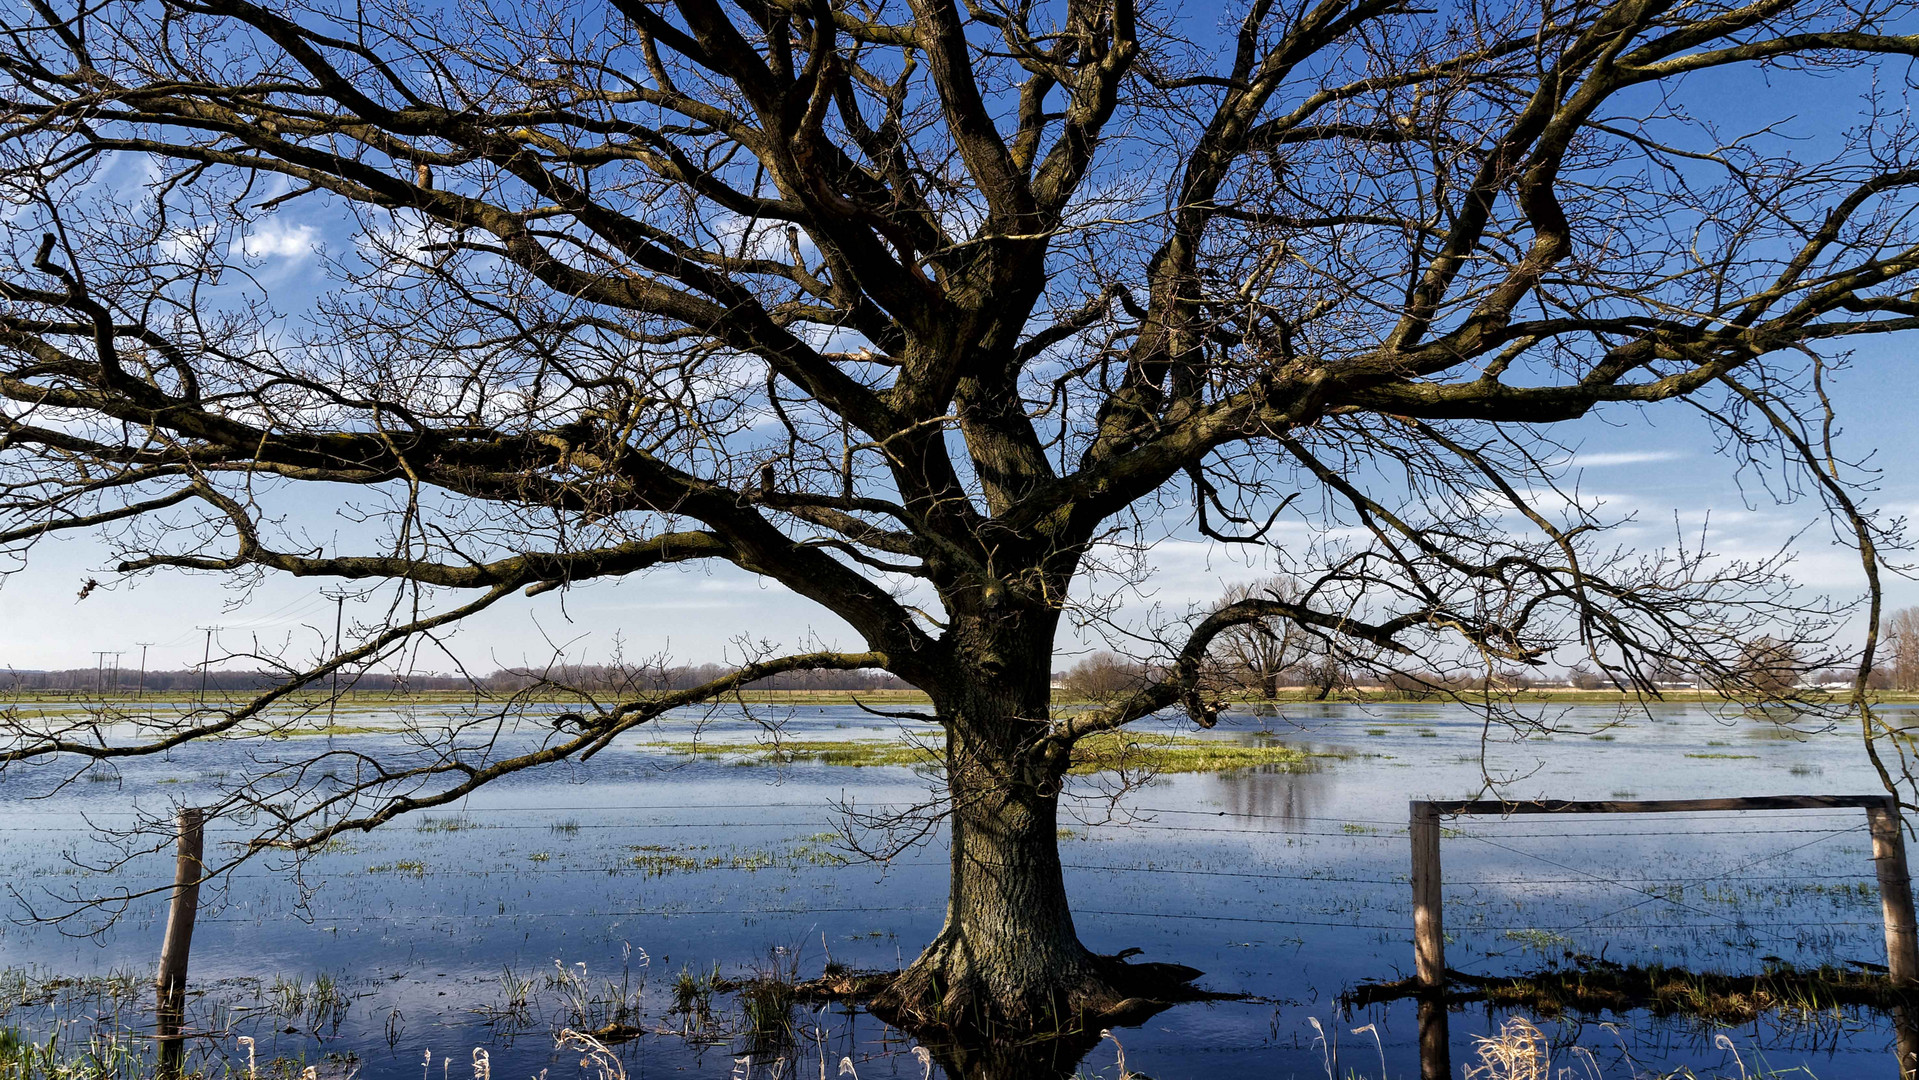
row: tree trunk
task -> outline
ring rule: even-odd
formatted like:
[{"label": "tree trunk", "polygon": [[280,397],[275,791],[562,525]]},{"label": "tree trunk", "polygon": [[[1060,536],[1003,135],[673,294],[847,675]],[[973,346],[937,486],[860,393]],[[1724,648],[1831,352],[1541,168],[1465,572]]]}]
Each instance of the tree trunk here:
[{"label": "tree trunk", "polygon": [[1325,700],[1338,682],[1340,677],[1340,670],[1329,657],[1324,663],[1319,673],[1319,685],[1318,692],[1314,698],[1315,702]]},{"label": "tree trunk", "polygon": [[1094,956],[1079,942],[1068,904],[1057,847],[1056,799],[1019,785],[977,780],[955,785],[950,831],[950,890],[946,926],[886,997],[903,1015],[917,1022],[993,1035],[1001,1028],[1023,1031],[1066,1030],[1080,1014],[1106,1012],[1124,997],[1104,976],[1110,963]]},{"label": "tree trunk", "polygon": [[1069,1033],[1152,1013],[1200,973],[1177,965],[1139,964],[1093,954],[1079,942],[1069,906],[1058,849],[1057,809],[1063,766],[1047,766],[1029,751],[1045,728],[1048,690],[1043,663],[1036,678],[1008,678],[1004,671],[986,674],[935,700],[948,734],[946,762],[949,793],[950,892],[945,926],[925,951],[871,1006],[878,1015],[912,1031],[935,1029],[973,1037],[1027,1036],[1039,1032]]}]

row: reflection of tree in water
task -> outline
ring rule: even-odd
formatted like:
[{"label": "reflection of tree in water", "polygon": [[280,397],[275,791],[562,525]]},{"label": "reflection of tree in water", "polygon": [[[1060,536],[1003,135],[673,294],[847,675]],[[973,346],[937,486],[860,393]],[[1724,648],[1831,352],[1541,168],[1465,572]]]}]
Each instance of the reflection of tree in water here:
[{"label": "reflection of tree in water", "polygon": [[[942,1074],[952,1080],[1066,1080],[1079,1074],[1078,1065],[1105,1040],[1101,1031],[1091,1031],[1063,1038],[973,1045],[953,1044],[929,1047]],[[1101,1071],[1089,1065],[1087,1072]]]},{"label": "reflection of tree in water", "polygon": [[[732,1056],[731,1080],[791,1080],[812,1076],[817,1065],[829,1076],[889,1077],[898,1080],[1071,1080],[1078,1076],[1109,1074],[1128,1030],[1163,1012],[1173,1004],[1133,998],[1112,1032],[1096,1028],[1059,1036],[976,1040],[961,1042],[933,1039],[921,1042],[912,1035],[849,1001],[817,1006],[795,1001],[782,1002],[777,1013],[743,1017],[749,1026],[720,1047]],[[843,1071],[842,1059],[851,1063],[853,1071]]]},{"label": "reflection of tree in water", "polygon": [[[852,1067],[855,1072],[838,1071],[841,1076],[868,1074],[922,1080],[922,1076],[952,1080],[1068,1080],[1081,1075],[1080,1064],[1105,1040],[1099,1031],[1061,1038],[967,1044],[946,1043],[912,1047],[910,1052],[898,1048]],[[813,1048],[790,1040],[780,1046],[754,1042],[735,1055],[731,1080],[784,1080],[809,1074],[815,1059]],[[821,1048],[816,1060],[826,1063],[829,1077],[836,1071],[830,1067],[836,1055]],[[1086,1072],[1099,1072],[1098,1067],[1088,1064]]]},{"label": "reflection of tree in water", "polygon": [[1204,793],[1208,800],[1235,814],[1277,818],[1285,828],[1302,827],[1310,821],[1329,796],[1332,773],[1318,770],[1299,771],[1259,768],[1208,775],[1204,778],[1208,788]]}]

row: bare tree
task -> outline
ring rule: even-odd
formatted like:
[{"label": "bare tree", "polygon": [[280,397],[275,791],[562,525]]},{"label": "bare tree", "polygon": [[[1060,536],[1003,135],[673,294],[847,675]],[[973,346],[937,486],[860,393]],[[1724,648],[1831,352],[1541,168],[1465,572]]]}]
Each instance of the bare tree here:
[{"label": "bare tree", "polygon": [[1575,689],[1584,690],[1594,690],[1599,689],[1604,685],[1599,675],[1591,668],[1580,662],[1568,668],[1567,677],[1568,684]]},{"label": "bare tree", "polygon": [[1905,691],[1919,690],[1919,608],[1907,607],[1894,612],[1887,620],[1881,635],[1889,653],[1890,688]]},{"label": "bare tree", "polygon": [[[1348,640],[1335,627],[1301,624],[1278,614],[1229,626],[1214,640],[1213,655],[1219,671],[1215,680],[1240,691],[1252,690],[1267,700],[1275,699],[1281,686],[1302,686],[1314,691],[1314,700],[1325,700],[1334,690],[1349,683],[1349,666],[1376,661],[1378,650],[1361,641]],[[1212,609],[1218,611],[1251,600],[1275,600],[1292,607],[1311,606],[1315,598],[1291,575],[1281,575],[1230,587]]]},{"label": "bare tree", "polygon": [[1742,652],[1738,670],[1720,681],[1722,690],[1735,694],[1744,689],[1754,690],[1770,698],[1788,695],[1816,668],[1807,665],[1797,644],[1767,635],[1763,635],[1747,645]]},{"label": "bare tree", "polygon": [[[1214,643],[1215,653],[1224,661],[1226,681],[1242,690],[1251,690],[1269,701],[1275,698],[1287,674],[1299,674],[1307,658],[1306,636],[1281,616],[1238,624],[1221,633]],[[1288,603],[1299,600],[1299,583],[1291,577],[1277,576],[1261,581],[1241,584],[1228,588],[1216,606],[1216,611],[1250,599],[1269,598]]]},{"label": "bare tree", "polygon": [[1061,689],[1076,697],[1098,701],[1110,700],[1136,691],[1152,681],[1151,673],[1139,662],[1110,651],[1099,651],[1082,659],[1066,672],[1061,682]]},{"label": "bare tree", "polygon": [[[1552,425],[1666,403],[1718,425],[1741,464],[1807,475],[1867,558],[1891,538],[1851,496],[1858,475],[1819,433],[1827,357],[1855,338],[1916,328],[1915,144],[1897,101],[1870,97],[1919,46],[1885,26],[1905,5],[1854,1],[1469,3],[1435,11],[1395,0],[1239,3],[1230,24],[1119,0],[881,8],[842,0],[630,0],[432,5],[320,0],[37,0],[2,15],[0,149],[10,270],[0,284],[0,540],[17,556],[45,537],[89,529],[118,545],[107,579],[166,571],[352,582],[385,604],[342,648],[251,650],[285,682],[246,700],[133,719],[9,717],[2,762],[110,760],[269,729],[296,692],[419,646],[508,598],[707,559],[761,574],[845,621],[857,648],[741,646],[738,668],[690,687],[577,688],[580,705],[556,724],[510,724],[492,708],[420,733],[404,757],[345,746],[321,767],[274,762],[234,775],[219,813],[254,815],[257,850],[304,850],[533,767],[590,757],[643,723],[786,671],[880,668],[928,692],[944,739],[953,886],[946,927],[874,1006],[904,1022],[1006,1031],[1092,1023],[1131,998],[1165,996],[1192,972],[1096,956],[1079,943],[1056,848],[1056,813],[1077,742],[1176,705],[1210,725],[1200,663],[1221,633],[1277,619],[1365,657],[1371,679],[1409,668],[1461,686],[1584,650],[1612,681],[1650,693],[1662,664],[1742,688],[1745,644],[1766,633],[1814,658],[1834,612],[1794,597],[1774,560],[1722,561],[1693,536],[1663,554],[1622,551],[1564,466]],[[1158,678],[1100,708],[1052,716],[1048,675],[1061,617],[1114,620],[1154,532],[1174,527],[1226,543],[1285,543],[1300,599],[1261,595],[1148,626]],[[1692,75],[1763,66],[1774,85],[1725,134],[1690,102]],[[252,273],[293,229],[312,221],[355,237],[325,250],[323,286]],[[1773,127],[1804,113],[1803,88],[1866,94],[1861,122],[1796,141]],[[297,510],[341,505],[355,528],[323,535]]]}]

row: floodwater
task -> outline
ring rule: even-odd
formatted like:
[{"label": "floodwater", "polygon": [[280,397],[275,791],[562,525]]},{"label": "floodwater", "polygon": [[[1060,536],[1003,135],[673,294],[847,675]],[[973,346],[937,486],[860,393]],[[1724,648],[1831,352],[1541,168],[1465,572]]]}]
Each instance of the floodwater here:
[{"label": "floodwater", "polygon": [[[846,1057],[861,1078],[926,1076],[909,1038],[850,1008],[796,1008],[787,1038],[750,1035],[732,994],[674,1012],[680,975],[818,974],[826,962],[885,969],[910,959],[941,925],[946,885],[941,833],[884,864],[843,859],[844,806],[877,812],[923,801],[931,782],[907,767],[758,766],[637,746],[691,734],[694,719],[670,719],[585,763],[512,776],[457,807],[413,815],[315,856],[297,880],[261,861],[205,899],[191,959],[197,1053],[245,1063],[234,1037],[254,1036],[257,1053],[318,1061],[324,1075],[468,1077],[481,1047],[496,1078],[576,1076],[580,1053],[555,1049],[554,1031],[613,1020],[619,998],[643,1035],[617,1048],[629,1076],[834,1076]],[[1115,799],[1093,781],[1070,800],[1060,839],[1081,936],[1091,948],[1199,967],[1202,987],[1248,998],[1178,1006],[1116,1034],[1129,1069],[1158,1079],[1419,1076],[1418,1031],[1411,1002],[1346,1010],[1341,992],[1411,972],[1407,799],[1481,796],[1489,772],[1509,798],[1650,798],[1879,791],[1855,738],[1841,732],[1795,737],[1764,721],[1675,706],[1630,715],[1584,706],[1557,716],[1558,735],[1521,741],[1456,706],[1287,706],[1275,716],[1233,711],[1210,738],[1281,741],[1324,755],[1310,771],[1164,776]],[[1533,970],[1577,955],[1747,973],[1771,964],[1884,964],[1884,940],[1863,811],[1451,820],[1443,842],[1449,965],[1487,975]],[[26,921],[26,905],[51,913],[61,896],[165,882],[173,860],[163,849],[106,878],[86,868],[106,856],[91,828],[194,799],[202,784],[260,758],[307,756],[317,739],[188,747],[49,794],[32,769],[0,779],[0,874],[15,921],[0,928],[0,1008],[33,999],[0,1019],[30,1035],[100,1005],[81,983],[46,1004],[20,980],[130,972],[149,980],[164,921],[163,904],[142,899],[100,934]],[[1639,1014],[1537,1022],[1555,1044],[1555,1063],[1612,1080],[1690,1068],[1703,1077],[1798,1069],[1817,1077],[1897,1077],[1891,1027],[1882,1017],[1830,1012],[1727,1029]],[[897,729],[850,706],[781,709],[786,740],[897,737]],[[1454,1076],[1505,1015],[1470,1005],[1449,1017]],[[1116,1043],[1105,1040],[1076,1065],[1086,1075],[1119,1076]],[[339,737],[341,749],[397,745],[397,735]],[[239,828],[215,822],[209,845],[241,839]],[[118,991],[150,1010],[150,990],[122,984]],[[709,718],[707,740],[742,737]]]}]

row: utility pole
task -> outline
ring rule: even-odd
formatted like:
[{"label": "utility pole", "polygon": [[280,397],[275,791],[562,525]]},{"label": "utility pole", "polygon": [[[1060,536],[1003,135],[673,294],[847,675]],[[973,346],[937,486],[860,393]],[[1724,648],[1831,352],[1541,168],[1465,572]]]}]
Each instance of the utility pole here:
[{"label": "utility pole", "polygon": [[106,689],[107,678],[106,674],[108,670],[105,660],[106,656],[111,655],[115,657],[115,663],[113,667],[115,689],[117,686],[118,658],[123,655],[123,651],[104,650],[94,650],[96,657],[96,692],[103,696]]},{"label": "utility pole", "polygon": [[119,673],[121,669],[121,663],[120,658],[124,655],[124,651],[115,651],[111,654],[115,658],[114,663],[110,669],[110,681],[114,690],[117,691],[119,687]]},{"label": "utility pole", "polygon": [[213,626],[200,627],[206,634],[205,654],[203,658],[202,673],[199,695],[199,702],[201,706],[205,706],[208,681],[208,672],[210,664],[211,640],[213,634],[220,628]]},{"label": "utility pole", "polygon": [[328,737],[328,745],[331,749],[336,710],[339,690],[338,686],[339,672],[337,664],[339,659],[343,619],[343,608],[345,592],[335,594],[336,608],[336,626],[333,640],[332,661],[336,664],[331,673],[331,686],[329,700]]},{"label": "utility pole", "polygon": [[139,643],[141,648],[140,670],[137,695],[138,699],[144,700],[144,690],[147,661],[147,650],[152,643]]}]

